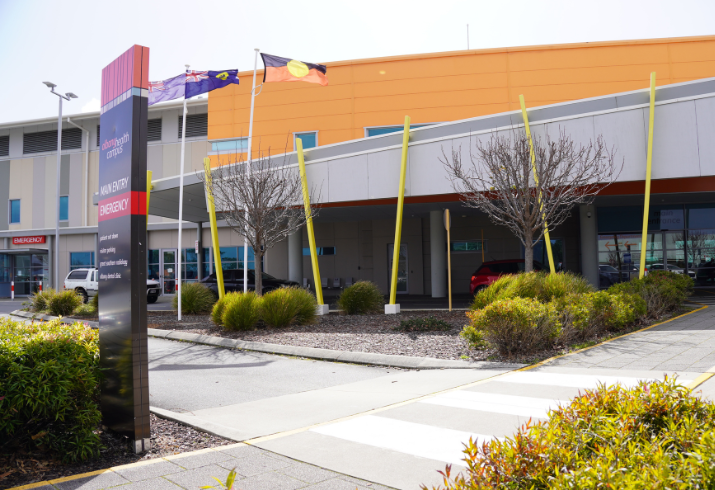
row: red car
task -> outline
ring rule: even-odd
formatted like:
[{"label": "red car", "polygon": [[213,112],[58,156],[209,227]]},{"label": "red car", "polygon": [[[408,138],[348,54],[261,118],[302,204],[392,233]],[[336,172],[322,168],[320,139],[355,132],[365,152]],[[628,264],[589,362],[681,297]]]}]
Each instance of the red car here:
[{"label": "red car", "polygon": [[[470,289],[472,296],[490,285],[503,275],[514,274],[525,271],[524,259],[510,259],[508,260],[502,260],[486,262],[475,272],[471,278]],[[543,270],[542,264],[534,260],[534,270],[538,271]]]}]

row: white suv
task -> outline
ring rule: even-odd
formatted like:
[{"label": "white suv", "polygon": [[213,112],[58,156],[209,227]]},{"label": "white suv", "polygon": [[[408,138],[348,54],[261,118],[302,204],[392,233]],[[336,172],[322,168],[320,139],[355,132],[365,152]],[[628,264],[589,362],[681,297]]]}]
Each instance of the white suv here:
[{"label": "white suv", "polygon": [[[68,290],[74,290],[83,297],[83,301],[86,303],[89,297],[97,295],[98,291],[98,283],[97,279],[98,271],[96,268],[82,268],[71,271],[64,280],[64,288]],[[154,280],[147,279],[147,303],[155,303],[160,295],[160,283]]]}]

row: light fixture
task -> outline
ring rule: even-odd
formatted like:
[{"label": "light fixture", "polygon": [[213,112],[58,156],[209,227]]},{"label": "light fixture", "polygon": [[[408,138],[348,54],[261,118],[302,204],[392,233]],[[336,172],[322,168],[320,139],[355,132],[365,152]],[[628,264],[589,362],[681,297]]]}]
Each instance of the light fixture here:
[{"label": "light fixture", "polygon": [[69,92],[65,94],[67,96],[71,98],[78,98],[78,96],[77,96],[73,93],[71,92]]},{"label": "light fixture", "polygon": [[48,87],[52,89],[57,86],[56,85],[54,83],[47,81],[42,82]]}]

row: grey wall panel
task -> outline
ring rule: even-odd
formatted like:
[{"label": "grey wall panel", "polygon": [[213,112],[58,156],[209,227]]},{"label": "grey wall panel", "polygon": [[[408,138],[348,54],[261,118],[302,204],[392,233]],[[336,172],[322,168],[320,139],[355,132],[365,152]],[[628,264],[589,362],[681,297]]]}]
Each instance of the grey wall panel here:
[{"label": "grey wall panel", "polygon": [[562,132],[564,134],[572,140],[577,148],[581,146],[588,146],[595,138],[594,124],[593,117],[581,117],[583,118],[574,119],[567,122],[558,122],[550,123],[545,125],[546,134],[551,141],[558,141]]},{"label": "grey wall panel", "polygon": [[159,179],[163,177],[163,149],[161,145],[153,145],[147,147],[147,170],[152,171],[152,179],[154,180]]},{"label": "grey wall panel", "polygon": [[82,211],[83,193],[84,166],[83,164],[84,156],[83,152],[70,155],[69,174],[69,203],[68,207],[69,227],[75,227],[82,226],[83,215]]},{"label": "grey wall panel", "polygon": [[461,150],[464,161],[469,161],[470,138],[458,138],[450,141],[442,141],[417,145],[409,148],[409,156],[408,167],[410,171],[410,186],[412,195],[445,194],[454,192],[443,165],[442,160],[451,158],[453,149],[457,151]]},{"label": "grey wall panel", "polygon": [[45,228],[45,201],[48,197],[45,192],[46,157],[34,158],[33,165],[33,208],[32,227],[36,229]]},{"label": "grey wall panel", "polygon": [[695,100],[697,124],[699,152],[700,171],[702,176],[710,176],[715,175],[715,98]]},{"label": "grey wall panel", "polygon": [[641,109],[634,110],[594,116],[594,129],[596,135],[602,135],[609,148],[615,148],[615,157],[618,165],[624,164],[618,181],[630,181],[645,180],[647,130],[643,120],[643,113]]},{"label": "grey wall panel", "polygon": [[0,230],[7,230],[9,226],[9,210],[8,208],[9,204],[10,172],[10,163],[9,159],[4,161],[0,161]]},{"label": "grey wall panel", "polygon": [[328,162],[323,162],[306,166],[306,177],[310,191],[320,195],[319,199],[315,196],[315,201],[323,203],[328,202],[328,197],[330,192],[329,185],[329,179]]},{"label": "grey wall panel", "polygon": [[693,177],[700,176],[700,169],[697,142],[697,130],[694,100],[660,106],[656,106],[655,110],[652,179]]},{"label": "grey wall panel", "polygon": [[15,158],[21,158],[23,154],[23,128],[11,128],[9,134],[10,132],[9,145],[9,157],[14,159]]},{"label": "grey wall panel", "polygon": [[[399,188],[401,157],[401,149],[394,149],[368,154],[368,166],[369,186],[368,191],[370,199],[392,198],[397,197]],[[407,170],[405,195],[411,195],[410,183],[411,177],[411,172],[408,164]]]},{"label": "grey wall panel", "polygon": [[327,197],[329,202],[352,201],[368,199],[368,156],[364,154],[356,156],[328,162],[328,166],[330,178],[329,193]]},{"label": "grey wall panel", "polygon": [[70,155],[61,155],[60,178],[60,195],[69,195],[70,163]]}]

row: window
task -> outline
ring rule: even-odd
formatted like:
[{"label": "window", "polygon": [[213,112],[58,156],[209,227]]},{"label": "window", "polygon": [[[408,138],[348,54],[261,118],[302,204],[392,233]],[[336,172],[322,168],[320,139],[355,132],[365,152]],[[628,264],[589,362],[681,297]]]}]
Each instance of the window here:
[{"label": "window", "polygon": [[149,249],[148,252],[148,273],[147,278],[152,280],[159,281],[160,277],[159,275],[160,267],[160,250],[156,249]]},{"label": "window", "polygon": [[[392,133],[403,131],[405,125],[397,125],[395,126],[389,126],[379,127],[365,128],[365,133],[366,137],[370,137],[375,136]],[[409,127],[413,129],[420,127],[429,126],[433,124],[416,124]]]},{"label": "window", "polygon": [[91,268],[95,267],[94,252],[88,252],[70,252],[70,270],[81,268]]},{"label": "window", "polygon": [[10,282],[12,277],[11,260],[11,256],[7,254],[0,254],[0,282]]},{"label": "window", "polygon": [[21,202],[18,198],[18,200],[9,200],[9,220],[10,224],[16,223],[20,223],[21,219]]},{"label": "window", "polygon": [[97,125],[97,132],[96,141],[97,147],[100,147],[100,125]]},{"label": "window", "polygon": [[[32,133],[25,133],[23,136],[23,153],[26,154],[56,151],[57,147],[57,130]],[[77,128],[62,129],[62,150],[81,149],[82,134],[82,130]]]},{"label": "window", "polygon": [[147,140],[148,142],[157,141],[161,141],[162,125],[162,121],[161,117],[156,119],[152,119],[148,120],[148,125]]},{"label": "window", "polygon": [[60,196],[60,203],[59,220],[62,221],[68,221],[68,211],[69,197],[67,196]]},{"label": "window", "polygon": [[241,138],[237,139],[230,140],[211,142],[212,152],[228,151],[233,152],[243,152],[247,151],[248,145],[248,138]]},{"label": "window", "polygon": [[[336,255],[336,247],[316,247],[316,254],[319,255]],[[310,248],[303,248],[303,255],[306,256],[310,256]]]},{"label": "window", "polygon": [[[208,113],[203,114],[186,115],[186,138],[202,136],[207,136],[208,132]],[[178,138],[182,137],[183,116],[179,116]]]},{"label": "window", "polygon": [[[482,240],[470,240],[468,241],[451,241],[450,248],[452,252],[482,252]],[[484,249],[486,252],[486,241],[484,241]]]},{"label": "window", "polygon": [[186,282],[196,282],[198,279],[198,256],[196,253],[195,248],[187,248],[182,250],[182,280]]},{"label": "window", "polygon": [[67,278],[69,280],[85,280],[87,279],[88,271],[84,270],[79,270],[70,273]]},{"label": "window", "polygon": [[0,156],[8,156],[9,154],[9,136],[0,136]]},{"label": "window", "polygon": [[306,149],[313,148],[318,146],[317,132],[305,132],[303,133],[294,133],[294,148],[298,148],[295,143],[295,138],[300,138],[302,142],[303,148]]}]

